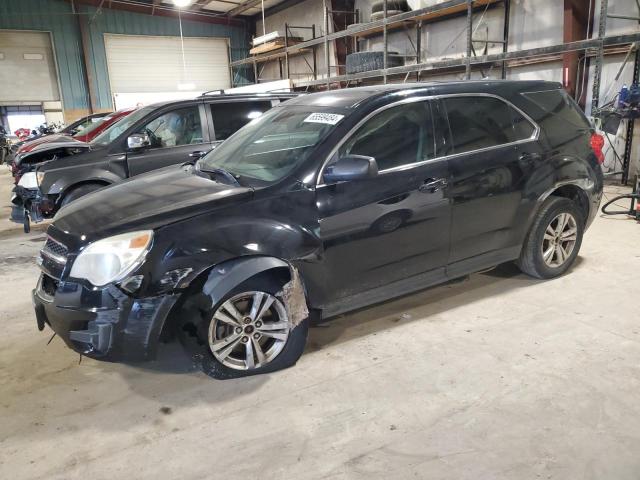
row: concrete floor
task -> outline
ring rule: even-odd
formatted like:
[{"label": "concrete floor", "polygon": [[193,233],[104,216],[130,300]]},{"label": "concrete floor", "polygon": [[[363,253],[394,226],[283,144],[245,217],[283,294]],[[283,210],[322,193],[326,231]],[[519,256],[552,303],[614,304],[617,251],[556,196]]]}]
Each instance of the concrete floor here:
[{"label": "concrete floor", "polygon": [[137,366],[81,361],[56,338],[47,347],[50,331],[38,332],[29,297],[39,272],[33,260],[43,240],[43,226],[27,236],[6,221],[9,178],[3,167],[0,175],[1,227],[0,238],[0,320],[4,328],[0,341],[0,478],[13,479],[178,479],[231,478],[306,479],[312,478],[547,479],[636,479],[640,478],[640,225],[630,219],[598,218],[585,239],[579,260],[571,273],[554,281],[535,281],[507,267],[349,315],[311,330],[308,348],[296,367],[274,374],[232,381],[215,381],[192,369],[176,344],[162,348],[158,362]]}]

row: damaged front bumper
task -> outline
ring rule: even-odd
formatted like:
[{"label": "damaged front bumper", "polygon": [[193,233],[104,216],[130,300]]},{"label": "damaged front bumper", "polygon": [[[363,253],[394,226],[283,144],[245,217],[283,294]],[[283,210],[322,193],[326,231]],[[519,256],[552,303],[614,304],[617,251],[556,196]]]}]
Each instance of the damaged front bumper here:
[{"label": "damaged front bumper", "polygon": [[46,218],[52,218],[55,207],[55,202],[47,196],[42,195],[39,189],[28,189],[16,184],[13,190],[11,201],[12,205],[10,220],[15,223],[24,224],[32,221],[36,223],[40,222]]},{"label": "damaged front bumper", "polygon": [[47,324],[72,349],[79,353],[96,359],[110,361],[141,361],[155,358],[159,337],[168,314],[179,298],[179,294],[170,294],[140,299],[132,298],[114,285],[110,285],[100,289],[90,288],[75,282],[60,281],[43,272],[32,295],[38,327],[42,331]]}]

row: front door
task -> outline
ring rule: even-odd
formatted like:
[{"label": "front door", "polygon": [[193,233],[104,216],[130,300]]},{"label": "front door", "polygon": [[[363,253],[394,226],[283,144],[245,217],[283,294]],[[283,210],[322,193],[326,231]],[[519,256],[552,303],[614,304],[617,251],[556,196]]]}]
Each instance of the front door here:
[{"label": "front door", "polygon": [[150,141],[150,146],[140,151],[126,153],[130,177],[136,175],[174,164],[178,164],[192,160],[197,152],[208,152],[212,147],[208,140],[208,133],[203,126],[205,117],[201,112],[200,105],[192,105],[185,107],[181,107],[161,114],[148,122],[135,133],[148,134]]},{"label": "front door", "polygon": [[383,110],[366,121],[342,144],[332,161],[346,155],[363,155],[375,157],[380,172],[376,178],[328,185],[319,185],[317,189],[317,202],[320,220],[320,232],[324,249],[323,259],[326,279],[325,292],[327,303],[429,271],[443,271],[447,260],[450,220],[450,203],[447,192],[448,166],[445,159],[435,159],[435,145],[430,101],[421,100],[397,105]]}]

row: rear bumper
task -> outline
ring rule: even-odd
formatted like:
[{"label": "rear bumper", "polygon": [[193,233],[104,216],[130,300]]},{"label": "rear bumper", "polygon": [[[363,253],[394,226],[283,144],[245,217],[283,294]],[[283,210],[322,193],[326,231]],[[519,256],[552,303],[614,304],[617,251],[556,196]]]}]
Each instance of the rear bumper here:
[{"label": "rear bumper", "polygon": [[58,281],[43,273],[32,293],[38,327],[41,331],[48,325],[70,348],[77,352],[95,359],[109,361],[141,361],[155,358],[158,340],[166,318],[180,295],[166,295],[135,300],[113,285],[97,290],[91,289],[77,283]]}]

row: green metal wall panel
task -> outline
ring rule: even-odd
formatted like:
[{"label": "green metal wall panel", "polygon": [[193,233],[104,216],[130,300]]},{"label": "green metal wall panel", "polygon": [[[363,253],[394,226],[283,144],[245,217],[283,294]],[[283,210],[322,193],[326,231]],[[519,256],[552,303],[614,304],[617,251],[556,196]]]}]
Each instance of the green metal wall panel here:
[{"label": "green metal wall panel", "polygon": [[[155,35],[180,36],[179,25],[177,18],[139,14],[126,11],[103,9],[97,16],[95,7],[81,6],[81,11],[88,14],[87,18],[93,19],[89,26],[91,44],[90,49],[92,57],[89,67],[94,69],[93,86],[100,103],[99,108],[110,108],[112,100],[108,77],[108,72],[104,38],[104,33],[136,35]],[[247,57],[250,39],[245,28],[233,26],[183,20],[182,24],[184,37],[210,37],[229,38],[231,49],[232,60]]]},{"label": "green metal wall panel", "polygon": [[[111,109],[112,103],[104,42],[104,33],[139,35],[179,35],[179,24],[176,18],[143,14],[127,11],[103,8],[97,15],[95,7],[80,4],[76,4],[76,15],[72,10],[72,3],[59,0],[0,0],[0,29],[33,30],[50,31],[52,34],[60,83],[60,88],[65,112],[88,109],[90,104],[85,70],[79,21],[88,23],[89,45],[89,62],[88,66],[98,109]],[[244,27],[183,20],[183,35],[193,37],[229,37],[231,49],[231,60],[245,58],[248,54],[250,36]]]},{"label": "green metal wall panel", "polygon": [[49,31],[52,35],[53,47],[56,58],[61,93],[63,104],[65,110],[88,109],[88,93],[86,88],[78,23],[72,12],[70,4],[62,1],[52,0],[1,0],[0,5],[0,29],[29,30]]}]

